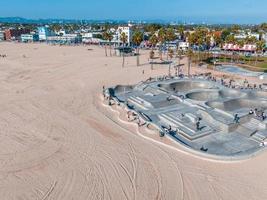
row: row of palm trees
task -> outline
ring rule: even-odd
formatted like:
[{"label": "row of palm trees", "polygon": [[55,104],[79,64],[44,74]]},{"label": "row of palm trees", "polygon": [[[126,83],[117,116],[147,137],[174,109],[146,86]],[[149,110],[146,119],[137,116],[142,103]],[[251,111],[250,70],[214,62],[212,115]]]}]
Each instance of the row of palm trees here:
[{"label": "row of palm trees", "polygon": [[255,65],[257,65],[258,57],[258,53],[262,54],[265,48],[265,41],[263,40],[257,40],[257,38],[253,36],[251,37],[247,37],[243,39],[236,39],[233,35],[229,35],[226,39],[226,43],[229,43],[237,45],[241,48],[245,46],[243,45],[250,44],[256,44],[256,54]]},{"label": "row of palm trees", "polygon": [[[160,60],[163,60],[163,50],[167,48],[167,61],[174,56],[175,52],[168,46],[169,42],[173,41],[177,38],[176,34],[177,30],[189,44],[189,48],[186,54],[188,58],[188,74],[190,74],[190,67],[193,60],[197,58],[197,62],[201,61],[200,57],[203,56],[200,50],[204,50],[208,51],[207,55],[211,55],[208,53],[211,46],[212,37],[216,46],[221,47],[225,43],[229,43],[236,44],[240,47],[242,47],[246,44],[256,44],[257,48],[256,52],[259,53],[260,52],[262,53],[265,47],[265,41],[261,40],[258,40],[254,37],[249,37],[242,39],[237,40],[234,35],[230,32],[225,34],[225,36],[216,34],[210,31],[206,28],[198,28],[192,33],[188,32],[184,32],[184,29],[175,30],[172,28],[165,28],[163,27],[156,31],[152,32],[149,38],[149,42],[151,46],[150,59],[154,59],[155,54],[154,51],[157,45],[159,45],[159,56]],[[144,34],[140,31],[135,31],[132,38],[132,42],[136,49],[136,65],[140,67],[140,60],[139,56],[140,46],[144,39]],[[110,50],[110,56],[111,54],[111,42],[113,38],[113,34],[111,32],[105,31],[102,37],[109,42]],[[120,38],[124,48],[127,43],[128,39],[126,34],[122,32]],[[179,61],[179,66],[183,53],[183,52],[177,48],[176,57]],[[124,67],[125,63],[125,57],[124,50],[122,54],[123,60],[122,66]],[[105,45],[105,53],[107,57],[107,48]],[[153,62],[151,62],[151,69],[153,69]],[[256,57],[256,63],[257,61],[257,55]]]},{"label": "row of palm trees", "polygon": [[[137,62],[137,66],[140,66],[140,61],[139,56],[140,46],[143,40],[143,33],[140,31],[135,31],[132,37],[132,43],[136,46]],[[125,32],[121,32],[120,37],[121,38],[119,38],[122,44],[123,49],[122,52],[122,56],[123,58],[122,67],[126,66],[125,65],[125,54],[124,49],[127,43],[128,39],[128,37]],[[108,31],[105,31],[103,34],[103,39],[107,41],[109,41],[110,52],[110,56],[112,56],[111,49],[112,47],[111,42],[113,38],[113,36],[112,32]],[[105,55],[108,56],[107,51],[107,45],[105,45]]]},{"label": "row of palm trees", "polygon": [[[169,52],[169,49],[168,43],[171,41],[175,40],[177,38],[175,32],[176,31],[172,28],[164,29],[166,28],[162,28],[157,31],[158,32],[153,32],[149,40],[153,51],[153,47],[154,49],[159,42],[160,61],[161,60],[163,60],[163,48],[165,48],[167,42],[167,48]],[[167,60],[168,58],[169,53],[167,53]]]},{"label": "row of palm trees", "polygon": [[[113,36],[112,32],[108,31],[105,31],[103,34],[103,39],[107,41],[109,41],[110,52],[110,56],[112,56],[112,53],[111,42],[113,38]],[[105,55],[108,56],[107,49],[107,45],[105,45]]]},{"label": "row of palm trees", "polygon": [[[236,45],[237,45],[241,48],[245,46],[243,45],[250,44],[256,44],[256,52],[255,65],[257,65],[258,59],[258,53],[262,54],[265,48],[265,41],[261,39],[262,40],[259,40],[255,37],[249,37],[249,36],[243,39],[236,39],[233,33],[230,32],[225,38],[222,38],[222,36],[219,36],[211,32],[210,32],[206,29],[198,28],[192,33],[186,33],[186,37],[190,47],[187,53],[188,61],[188,75],[190,72],[190,68],[193,58],[197,57],[197,61],[195,62],[199,62],[203,59],[200,58],[201,55],[203,58],[203,52],[201,54],[201,51],[200,47],[204,47],[202,50],[207,50],[204,54],[208,56],[208,57],[204,56],[205,60],[206,59],[210,56],[209,50],[211,45],[211,37],[212,37],[214,41],[216,46],[221,47],[222,47],[222,45],[226,43],[230,43]],[[233,54],[231,58],[231,60],[237,59],[239,61],[240,57],[240,53],[235,55]],[[195,52],[194,50],[193,52],[191,47],[193,47],[196,46],[198,50],[197,56]],[[227,55],[227,54],[224,53],[225,59]]]}]

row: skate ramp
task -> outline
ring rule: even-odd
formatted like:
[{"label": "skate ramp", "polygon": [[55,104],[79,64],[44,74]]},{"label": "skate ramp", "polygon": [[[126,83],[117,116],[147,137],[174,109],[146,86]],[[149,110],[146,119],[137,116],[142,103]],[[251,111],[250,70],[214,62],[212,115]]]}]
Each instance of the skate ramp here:
[{"label": "skate ramp", "polygon": [[231,99],[233,100],[228,100],[223,102],[221,101],[215,101],[207,102],[206,104],[211,107],[214,108],[226,111],[233,111],[241,109],[253,109],[257,108],[258,109],[266,109],[267,107],[267,102],[266,100],[244,99]]},{"label": "skate ramp", "polygon": [[221,99],[232,98],[236,98],[245,96],[247,94],[238,91],[232,90],[215,90],[211,91],[199,91],[190,93],[186,95],[187,98],[198,101],[212,101]]},{"label": "skate ramp", "polygon": [[184,92],[197,89],[207,89],[216,88],[214,85],[208,82],[194,81],[178,81],[180,82],[176,82],[168,84],[159,84],[158,87],[162,88],[168,91],[179,92]]}]

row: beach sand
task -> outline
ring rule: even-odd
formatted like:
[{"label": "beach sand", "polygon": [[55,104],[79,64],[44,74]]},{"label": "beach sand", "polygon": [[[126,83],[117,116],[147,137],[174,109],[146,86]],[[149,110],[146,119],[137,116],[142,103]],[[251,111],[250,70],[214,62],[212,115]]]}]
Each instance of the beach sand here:
[{"label": "beach sand", "polygon": [[266,199],[267,193],[267,151],[251,159],[235,162],[223,162],[211,161],[185,153],[148,140],[121,127],[110,120],[97,109],[95,102],[102,90],[103,85],[107,87],[119,84],[134,84],[153,76],[168,74],[168,67],[155,66],[155,70],[151,71],[148,61],[148,52],[142,52],[141,60],[142,66],[136,68],[136,57],[126,57],[126,66],[122,68],[122,57],[105,57],[104,48],[79,46],[74,47],[62,46],[51,46],[44,44],[32,44],[0,43],[0,54],[7,54],[7,58],[0,58],[0,200],[46,200],[50,200],[133,199],[139,200],[166,199],[170,200],[183,199],[232,199]]}]

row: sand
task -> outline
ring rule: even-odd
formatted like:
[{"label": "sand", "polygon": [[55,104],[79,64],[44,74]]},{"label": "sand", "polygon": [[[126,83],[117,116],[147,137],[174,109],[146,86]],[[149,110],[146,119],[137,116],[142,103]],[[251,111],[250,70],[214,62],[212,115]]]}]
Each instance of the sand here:
[{"label": "sand", "polygon": [[235,162],[222,162],[206,160],[181,151],[177,151],[165,145],[148,140],[123,128],[110,120],[97,109],[95,102],[103,85],[108,86],[119,84],[133,84],[152,76],[167,74],[169,68],[157,66],[152,72],[147,62],[148,52],[142,52],[141,67],[136,67],[136,61],[134,57],[126,58],[126,67],[122,68],[122,59],[118,57],[105,57],[104,49],[96,47],[80,47],[51,46],[44,44],[28,44],[0,43],[0,54],[7,54],[7,58],[0,58],[0,196],[0,200],[37,200],[49,200],[126,199],[146,200],[161,199],[266,199],[267,193],[267,152],[262,153],[256,157],[248,160]]}]

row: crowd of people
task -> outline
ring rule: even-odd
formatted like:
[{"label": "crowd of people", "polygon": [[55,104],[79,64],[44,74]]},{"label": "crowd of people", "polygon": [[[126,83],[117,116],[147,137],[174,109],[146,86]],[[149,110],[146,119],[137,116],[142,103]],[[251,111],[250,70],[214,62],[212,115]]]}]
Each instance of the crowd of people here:
[{"label": "crowd of people", "polygon": [[5,58],[8,56],[5,54],[0,54],[0,57]]},{"label": "crowd of people", "polygon": [[261,120],[265,120],[267,116],[266,115],[264,111],[265,110],[255,108],[254,111],[252,108],[249,113],[250,115],[254,115],[254,117]]}]

